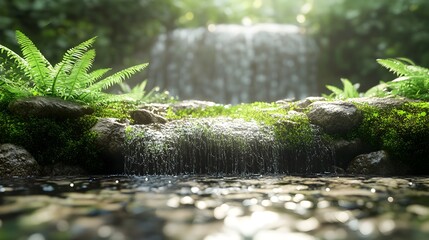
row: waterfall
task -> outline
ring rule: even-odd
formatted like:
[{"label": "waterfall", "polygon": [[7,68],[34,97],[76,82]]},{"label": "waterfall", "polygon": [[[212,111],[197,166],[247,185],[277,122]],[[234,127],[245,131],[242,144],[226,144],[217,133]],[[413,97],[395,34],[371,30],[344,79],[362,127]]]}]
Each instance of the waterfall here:
[{"label": "waterfall", "polygon": [[148,174],[258,174],[283,173],[318,173],[332,170],[333,162],[333,152],[329,143],[325,141],[316,128],[312,130],[311,139],[303,145],[294,145],[290,139],[279,139],[276,135],[272,126],[263,125],[253,121],[221,117],[219,118],[189,119],[169,122],[161,127],[157,125],[132,125],[128,127],[125,147],[126,151],[125,164],[125,173],[141,175]]},{"label": "waterfall", "polygon": [[231,25],[213,25],[208,28],[184,29],[178,29],[160,36],[152,50],[149,71],[149,84],[169,90],[171,94],[183,99],[197,99],[208,100],[220,103],[235,103],[261,101],[273,101],[288,98],[301,99],[308,96],[317,94],[316,65],[317,49],[315,43],[304,34],[296,26],[275,24],[259,24],[251,26]]}]

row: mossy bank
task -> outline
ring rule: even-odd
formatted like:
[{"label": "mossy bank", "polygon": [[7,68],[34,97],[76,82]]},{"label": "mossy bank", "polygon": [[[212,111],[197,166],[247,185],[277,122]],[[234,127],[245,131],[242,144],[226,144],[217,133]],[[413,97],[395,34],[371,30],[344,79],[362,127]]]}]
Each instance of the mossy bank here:
[{"label": "mossy bank", "polygon": [[[58,163],[79,166],[89,173],[133,173],[137,174],[162,173],[174,174],[187,173],[212,173],[216,171],[223,173],[262,173],[311,174],[323,172],[339,173],[396,175],[401,174],[427,174],[429,170],[429,103],[396,99],[358,98],[345,101],[327,101],[322,98],[310,98],[300,101],[279,101],[275,103],[261,103],[241,104],[232,106],[216,104],[176,107],[183,103],[138,105],[130,103],[118,103],[110,105],[99,106],[93,114],[77,119],[63,120],[43,118],[25,118],[14,115],[4,108],[0,113],[2,121],[0,129],[1,135],[0,143],[12,143],[23,147],[28,150],[42,167],[52,166]],[[388,171],[366,171],[350,167],[359,155],[372,153],[382,150],[388,158],[388,163],[382,163]],[[142,109],[166,119],[167,123],[154,123],[145,125],[135,124],[136,120],[132,118],[130,112]],[[94,131],[93,126],[107,117],[113,117],[111,130],[106,131],[109,137],[107,142],[100,141],[100,132]],[[326,115],[332,114],[334,125],[321,122],[315,109],[322,109],[321,114]],[[118,142],[115,155],[109,153],[111,143]],[[176,164],[155,165],[168,158]],[[144,170],[129,171],[136,166],[145,166]],[[262,158],[274,157],[278,160],[272,163]],[[229,163],[226,158],[237,159]],[[123,136],[114,140],[111,136]],[[45,171],[41,174],[49,175],[50,171]],[[220,156],[224,160],[216,162]],[[115,135],[115,130],[121,133]]]}]

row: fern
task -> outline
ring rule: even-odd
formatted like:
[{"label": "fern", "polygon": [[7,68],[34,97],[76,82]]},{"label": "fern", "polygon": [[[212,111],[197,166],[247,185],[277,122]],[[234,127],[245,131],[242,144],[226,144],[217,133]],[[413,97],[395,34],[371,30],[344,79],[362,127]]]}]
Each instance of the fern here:
[{"label": "fern", "polygon": [[23,72],[20,76],[26,76],[29,81],[23,81],[24,77],[15,77],[11,80],[4,77],[0,77],[0,84],[1,96],[7,94],[16,98],[29,95],[46,95],[90,103],[116,98],[102,91],[115,84],[120,83],[134,74],[144,69],[149,64],[142,64],[127,68],[101,80],[100,80],[111,68],[106,68],[88,72],[91,68],[96,55],[95,50],[90,49],[96,38],[92,38],[68,50],[64,55],[61,61],[53,67],[49,62],[37,48],[31,40],[20,31],[16,31],[16,37],[21,49],[23,55],[22,57],[3,45],[0,45],[0,53],[2,53],[15,64],[15,68]]},{"label": "fern", "polygon": [[325,97],[337,99],[339,99],[356,98],[360,96],[359,92],[357,91],[359,87],[359,84],[352,84],[350,80],[342,78],[341,80],[343,85],[343,89],[330,85],[326,85],[326,88],[332,92],[332,94],[328,96],[325,95]]},{"label": "fern", "polygon": [[388,87],[389,94],[396,95],[416,99],[429,100],[429,69],[420,66],[416,66],[411,60],[404,58],[399,58],[397,59],[377,59],[377,62],[381,65],[397,75],[399,77],[387,83]]}]

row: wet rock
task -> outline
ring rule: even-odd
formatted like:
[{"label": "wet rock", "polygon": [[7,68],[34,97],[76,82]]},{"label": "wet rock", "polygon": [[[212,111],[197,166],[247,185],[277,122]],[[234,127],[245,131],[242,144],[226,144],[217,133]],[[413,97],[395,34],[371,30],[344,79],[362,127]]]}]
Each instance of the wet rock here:
[{"label": "wet rock", "polygon": [[135,124],[143,124],[145,125],[155,123],[165,124],[167,121],[165,118],[157,114],[156,114],[144,109],[139,109],[134,111],[133,111],[130,113],[131,117],[134,121]]},{"label": "wet rock", "polygon": [[0,147],[0,177],[21,176],[32,176],[39,175],[39,166],[35,159],[31,155],[28,151],[21,147],[10,144],[2,144]]},{"label": "wet rock", "polygon": [[68,101],[63,100],[59,98],[47,97],[37,96],[39,97],[31,97],[23,99],[20,99],[10,103],[8,107],[10,111],[17,115],[26,116],[52,118],[58,118],[62,119],[67,118],[78,118],[88,114],[93,114],[93,109],[87,106],[83,106],[79,104]]},{"label": "wet rock", "polygon": [[394,174],[393,166],[390,160],[387,152],[383,150],[374,152],[367,154],[363,154],[358,156],[351,162],[349,167],[348,167],[347,171],[352,174],[378,175],[390,175]]},{"label": "wet rock", "polygon": [[313,102],[326,101],[326,98],[322,97],[308,97],[304,99],[297,102],[297,107],[301,108],[305,108],[312,104]]},{"label": "wet rock", "polygon": [[191,100],[184,100],[186,101],[181,101],[177,103],[171,105],[171,106],[173,110],[174,111],[186,109],[199,109],[219,105],[214,102],[209,101]]},{"label": "wet rock", "polygon": [[350,162],[357,156],[361,154],[369,152],[370,147],[366,144],[361,141],[361,139],[355,139],[349,140],[339,139],[334,142],[334,146],[336,158],[336,165],[342,169],[346,169]]},{"label": "wet rock", "polygon": [[416,100],[412,100],[403,98],[385,98],[367,97],[363,97],[361,98],[354,98],[349,100],[350,102],[363,104],[367,104],[370,106],[376,107],[378,108],[385,109],[402,106],[403,105],[407,103],[415,101]]},{"label": "wet rock", "polygon": [[343,134],[348,132],[359,125],[362,120],[362,114],[353,104],[341,101],[335,102],[315,102],[310,105],[311,110],[307,115],[311,123],[321,126],[327,133],[334,134]]},{"label": "wet rock", "polygon": [[124,165],[123,161],[125,152],[123,144],[126,138],[125,130],[129,123],[125,122],[126,123],[119,122],[118,119],[112,118],[104,118],[99,120],[96,124],[91,130],[97,134],[97,139],[96,143],[101,152],[102,157],[106,160],[107,164],[110,168],[107,172],[116,173],[124,173]]}]

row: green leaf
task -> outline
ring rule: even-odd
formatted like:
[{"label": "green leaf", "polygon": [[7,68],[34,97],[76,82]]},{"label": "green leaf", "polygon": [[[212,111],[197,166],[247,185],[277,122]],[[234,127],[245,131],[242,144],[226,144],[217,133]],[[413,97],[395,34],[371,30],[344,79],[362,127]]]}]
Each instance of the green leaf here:
[{"label": "green leaf", "polygon": [[50,84],[51,79],[50,78],[50,74],[52,70],[52,66],[51,65],[37,48],[31,40],[20,31],[16,31],[16,39],[20,45],[23,56],[27,63],[29,68],[25,69],[29,72],[26,72],[27,76],[33,80],[40,90],[44,91]]}]

